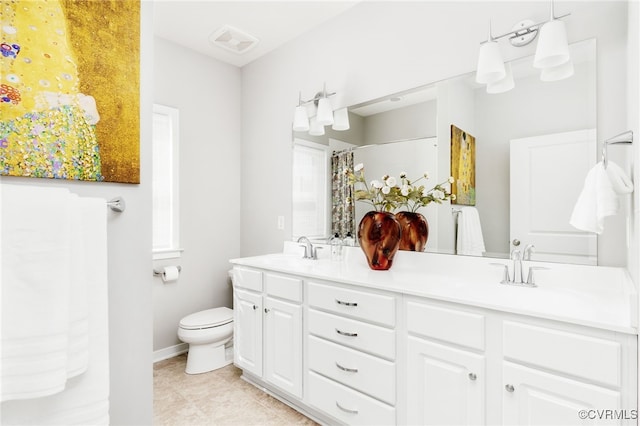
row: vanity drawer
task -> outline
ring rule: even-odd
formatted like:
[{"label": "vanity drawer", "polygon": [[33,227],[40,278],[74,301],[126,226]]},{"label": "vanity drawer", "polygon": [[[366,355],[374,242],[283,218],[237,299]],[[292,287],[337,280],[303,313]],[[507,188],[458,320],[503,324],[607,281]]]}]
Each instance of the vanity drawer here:
[{"label": "vanity drawer", "polygon": [[308,282],[308,302],[310,306],[359,319],[363,319],[372,322],[392,327],[395,326],[395,298],[392,296],[384,295],[313,282]]},{"label": "vanity drawer", "polygon": [[309,404],[349,425],[392,425],[396,423],[395,408],[310,371],[308,375],[308,388]]},{"label": "vanity drawer", "polygon": [[309,324],[309,333],[313,334],[344,345],[356,349],[371,353],[391,360],[395,359],[396,350],[395,333],[393,330],[322,312],[310,308],[308,312]]},{"label": "vanity drawer", "polygon": [[485,350],[485,319],[484,315],[464,311],[456,309],[413,301],[408,301],[406,305],[407,309],[407,323],[409,332],[479,350]]},{"label": "vanity drawer", "polygon": [[263,288],[262,285],[262,272],[242,267],[237,266],[233,268],[233,285],[236,287],[245,288],[254,291],[261,292]]},{"label": "vanity drawer", "polygon": [[310,335],[308,339],[309,357],[309,368],[321,374],[339,382],[395,406],[396,391],[395,386],[395,364],[390,362]]},{"label": "vanity drawer", "polygon": [[302,279],[271,273],[265,273],[264,278],[264,283],[265,291],[268,295],[278,297],[296,302],[302,302]]},{"label": "vanity drawer", "polygon": [[544,368],[611,386],[620,387],[621,383],[621,346],[618,342],[549,328],[529,325],[516,322],[507,321],[503,322],[503,354],[505,359],[522,362],[530,365]]}]

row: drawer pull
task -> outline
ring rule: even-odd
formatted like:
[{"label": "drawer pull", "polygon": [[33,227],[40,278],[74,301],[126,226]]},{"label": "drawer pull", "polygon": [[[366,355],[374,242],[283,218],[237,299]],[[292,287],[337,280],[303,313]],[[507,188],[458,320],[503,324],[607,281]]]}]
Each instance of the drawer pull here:
[{"label": "drawer pull", "polygon": [[508,383],[505,387],[505,388],[508,392],[512,392],[511,393],[515,391],[515,389],[513,385],[509,384]]},{"label": "drawer pull", "polygon": [[337,303],[341,305],[347,306],[351,306],[355,307],[359,305],[358,304],[357,302],[345,302],[338,299],[336,299],[336,303]]},{"label": "drawer pull", "polygon": [[474,373],[469,373],[468,376],[470,380],[475,381],[477,379],[477,375]]},{"label": "drawer pull", "polygon": [[336,361],[336,366],[341,370],[347,372],[357,373],[358,371],[358,369],[356,368],[350,368],[344,367],[337,362]]},{"label": "drawer pull", "polygon": [[338,334],[349,337],[357,337],[358,334],[356,333],[352,333],[344,332],[336,328],[335,330]]},{"label": "drawer pull", "polygon": [[336,401],[336,406],[341,410],[347,413],[354,414],[358,414],[358,410],[354,410],[345,408],[343,407]]}]

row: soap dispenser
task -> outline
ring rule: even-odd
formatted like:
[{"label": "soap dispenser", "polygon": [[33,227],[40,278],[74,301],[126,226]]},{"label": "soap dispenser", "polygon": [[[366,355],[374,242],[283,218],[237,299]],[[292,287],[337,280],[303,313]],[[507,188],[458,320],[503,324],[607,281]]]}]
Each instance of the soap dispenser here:
[{"label": "soap dispenser", "polygon": [[341,260],[342,254],[342,248],[343,242],[338,233],[334,233],[336,234],[331,238],[330,242],[331,248],[331,260],[336,261],[337,261]]},{"label": "soap dispenser", "polygon": [[355,241],[351,233],[349,231],[343,240],[343,245],[346,246],[355,246]]}]

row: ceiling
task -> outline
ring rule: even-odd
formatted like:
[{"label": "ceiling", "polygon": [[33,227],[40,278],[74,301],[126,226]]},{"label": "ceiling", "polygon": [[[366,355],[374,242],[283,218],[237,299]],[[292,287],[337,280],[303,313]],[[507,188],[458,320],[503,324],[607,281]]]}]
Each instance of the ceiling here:
[{"label": "ceiling", "polygon": [[[203,0],[154,0],[154,35],[227,63],[241,67],[262,56],[326,21],[342,13],[357,4],[359,0],[349,1],[335,1],[331,0],[319,1],[245,1],[241,0],[231,1]],[[215,45],[208,40],[210,36],[225,25],[229,25],[258,39],[258,44],[241,54],[235,53]]]}]

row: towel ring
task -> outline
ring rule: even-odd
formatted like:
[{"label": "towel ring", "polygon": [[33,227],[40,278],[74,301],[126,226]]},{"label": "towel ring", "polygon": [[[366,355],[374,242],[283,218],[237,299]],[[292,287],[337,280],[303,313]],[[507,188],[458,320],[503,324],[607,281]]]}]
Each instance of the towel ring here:
[{"label": "towel ring", "polygon": [[633,132],[630,130],[625,132],[608,139],[604,141],[603,145],[602,154],[602,160],[604,168],[606,168],[608,163],[607,154],[607,149],[608,145],[621,144],[633,144]]}]

